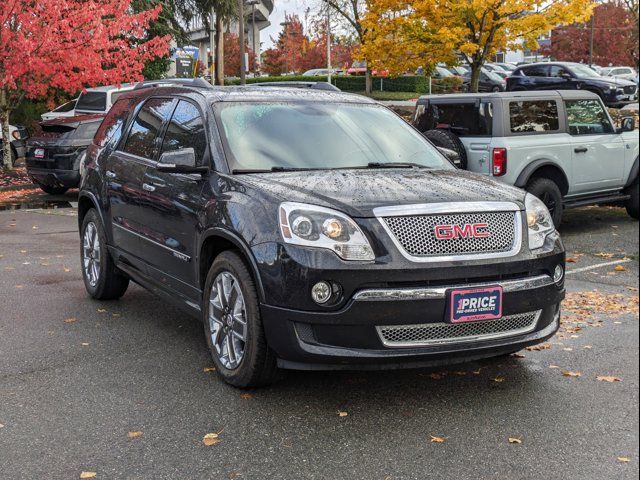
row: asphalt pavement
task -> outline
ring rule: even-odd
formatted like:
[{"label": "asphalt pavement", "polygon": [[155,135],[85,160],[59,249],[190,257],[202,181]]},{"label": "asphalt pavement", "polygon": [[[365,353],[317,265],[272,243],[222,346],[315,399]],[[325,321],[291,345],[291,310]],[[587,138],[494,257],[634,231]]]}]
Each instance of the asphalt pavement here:
[{"label": "asphalt pavement", "polygon": [[[588,208],[569,212],[562,230],[570,260],[568,315],[562,333],[539,351],[524,351],[521,355],[444,369],[383,372],[288,372],[272,387],[246,392],[224,385],[214,374],[200,325],[136,285],[119,301],[100,303],[88,299],[81,278],[75,209],[68,209],[0,212],[0,479],[73,479],[93,475],[106,479],[374,479],[387,480],[412,479],[636,479],[638,475],[638,225],[617,208]],[[216,433],[209,447],[203,444],[205,434]]]}]

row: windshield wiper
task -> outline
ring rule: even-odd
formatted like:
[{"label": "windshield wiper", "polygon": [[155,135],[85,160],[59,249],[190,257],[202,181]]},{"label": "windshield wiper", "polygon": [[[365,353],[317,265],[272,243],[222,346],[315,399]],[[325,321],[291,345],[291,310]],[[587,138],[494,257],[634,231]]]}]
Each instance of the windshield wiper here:
[{"label": "windshield wiper", "polygon": [[269,169],[237,169],[232,171],[232,174],[258,174],[263,173],[286,172],[309,171],[319,170],[323,170],[319,168],[290,167],[276,166]]},{"label": "windshield wiper", "polygon": [[419,164],[415,163],[399,162],[396,163],[392,162],[371,162],[367,164],[367,168],[373,169],[378,168],[384,169],[385,168],[431,168],[424,165]]}]

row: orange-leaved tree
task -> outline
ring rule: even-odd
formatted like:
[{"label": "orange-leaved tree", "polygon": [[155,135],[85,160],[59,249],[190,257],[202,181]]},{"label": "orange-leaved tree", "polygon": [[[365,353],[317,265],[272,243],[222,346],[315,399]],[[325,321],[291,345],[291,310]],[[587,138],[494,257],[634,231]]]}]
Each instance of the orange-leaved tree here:
[{"label": "orange-leaved tree", "polygon": [[[157,37],[145,40],[149,24],[159,17],[161,6],[134,14],[129,0],[3,0],[0,4],[0,121],[2,125],[2,139],[9,139],[9,115],[24,98],[37,99],[46,98],[57,90],[74,93],[90,86],[112,84],[141,80],[141,73],[147,61],[165,55],[169,47],[169,36]],[[3,141],[3,157],[5,168],[12,169],[11,149],[9,141]]]},{"label": "orange-leaved tree", "polygon": [[481,67],[498,52],[507,49],[537,49],[539,36],[549,33],[554,27],[585,21],[590,18],[594,5],[593,0],[369,0],[368,10],[362,22],[366,32],[366,40],[362,46],[362,50],[374,68],[386,68],[393,74],[400,74],[421,67],[429,67],[439,62],[454,63],[461,56],[471,69],[471,91],[477,91]]}]

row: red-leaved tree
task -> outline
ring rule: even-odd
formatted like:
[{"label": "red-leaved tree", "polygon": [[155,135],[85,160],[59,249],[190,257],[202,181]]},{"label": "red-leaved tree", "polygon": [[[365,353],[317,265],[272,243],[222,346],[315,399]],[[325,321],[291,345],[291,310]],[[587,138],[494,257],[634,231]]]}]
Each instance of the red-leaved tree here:
[{"label": "red-leaved tree", "polygon": [[[132,13],[131,0],[1,0],[0,5],[0,121],[2,125],[2,138],[9,139],[9,115],[25,97],[32,99],[46,98],[57,90],[73,93],[91,86],[122,83],[141,80],[141,73],[145,62],[166,54],[169,44],[169,37],[156,37],[144,42],[146,30],[150,22],[158,18],[161,6],[139,13]],[[5,168],[12,168],[10,143],[6,140],[3,144],[3,155]]]}]

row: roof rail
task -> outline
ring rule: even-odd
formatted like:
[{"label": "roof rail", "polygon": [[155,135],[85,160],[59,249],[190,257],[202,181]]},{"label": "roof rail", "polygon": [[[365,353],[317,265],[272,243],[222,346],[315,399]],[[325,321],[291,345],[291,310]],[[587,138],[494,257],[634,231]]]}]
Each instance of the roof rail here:
[{"label": "roof rail", "polygon": [[294,88],[318,90],[337,92],[342,92],[339,88],[327,82],[315,82],[293,81],[280,81],[278,82],[264,82],[248,84],[247,87],[269,87]]},{"label": "roof rail", "polygon": [[134,90],[138,90],[146,88],[152,88],[172,86],[179,86],[195,88],[211,89],[212,85],[202,78],[167,78],[169,79],[152,80],[148,80],[140,82],[135,86]]}]

